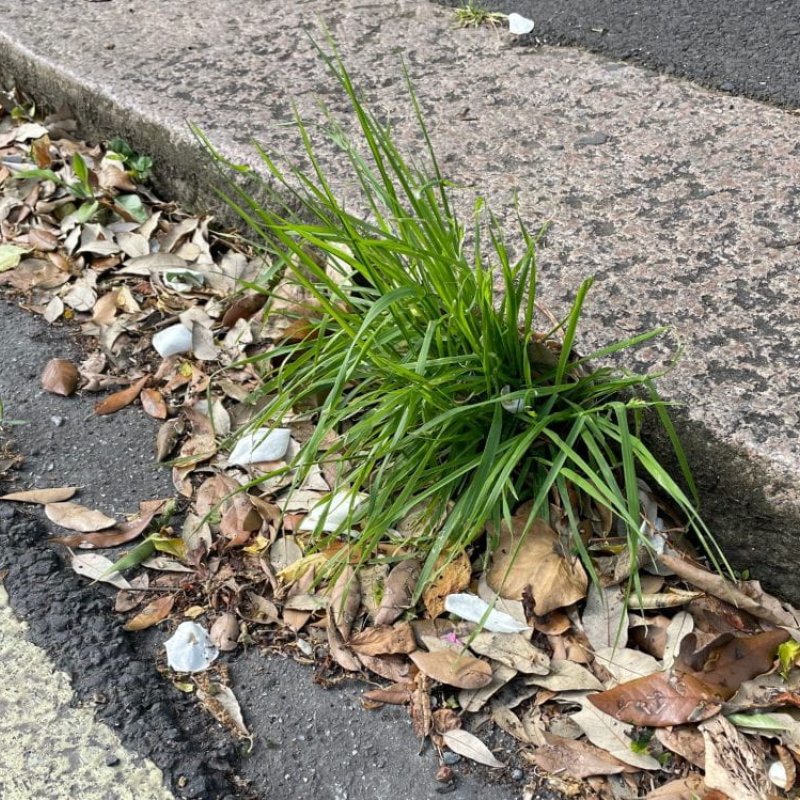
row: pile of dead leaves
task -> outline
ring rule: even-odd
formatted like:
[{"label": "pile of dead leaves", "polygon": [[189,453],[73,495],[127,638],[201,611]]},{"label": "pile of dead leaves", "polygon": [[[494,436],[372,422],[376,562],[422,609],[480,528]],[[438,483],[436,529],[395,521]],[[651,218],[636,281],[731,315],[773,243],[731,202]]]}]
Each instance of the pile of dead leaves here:
[{"label": "pile of dead leaves", "polygon": [[[68,550],[75,571],[118,588],[115,605],[129,631],[193,620],[207,632],[206,661],[250,643],[281,650],[314,664],[321,683],[357,674],[377,685],[364,694],[364,705],[407,704],[417,734],[448,750],[496,769],[512,758],[568,796],[753,799],[786,796],[794,788],[800,745],[798,614],[768,595],[754,582],[731,583],[698,564],[681,538],[682,528],[647,485],[640,486],[645,562],[640,591],[626,596],[631,559],[608,514],[576,490],[568,511],[554,498],[549,521],[539,520],[528,531],[526,507],[469,551],[454,554],[415,607],[411,599],[420,568],[411,545],[417,525],[430,523],[422,508],[397,523],[374,562],[364,565],[354,540],[340,536],[322,553],[311,548],[311,532],[319,526],[335,532],[346,513],[366,498],[337,489],[331,467],[321,462],[295,487],[292,458],[314,432],[314,419],[298,413],[236,440],[232,434],[257,416],[259,376],[246,360],[302,333],[303,297],[298,287],[280,282],[271,295],[240,289],[259,281],[268,265],[234,236],[215,234],[207,219],[190,216],[158,199],[137,180],[144,159],[117,143],[118,152],[73,140],[74,125],[64,113],[37,122],[23,98],[9,96],[0,123],[0,280],[52,325],[70,320],[93,353],[80,365],[56,359],[43,367],[43,388],[65,396],[113,390],[94,405],[96,414],[111,414],[135,403],[161,422],[155,458],[171,465],[176,498],[144,502],[134,518],[119,521],[73,501],[73,488],[34,489],[6,495],[2,500],[43,504],[46,517],[69,532],[53,538]],[[196,692],[209,710],[241,736],[250,736],[222,669],[173,675],[177,688]],[[574,554],[566,520],[577,516],[598,577],[592,582]],[[517,743],[511,757],[488,748],[496,726]],[[326,568],[334,557],[342,567],[333,578]],[[108,550],[131,544],[121,557]]]}]

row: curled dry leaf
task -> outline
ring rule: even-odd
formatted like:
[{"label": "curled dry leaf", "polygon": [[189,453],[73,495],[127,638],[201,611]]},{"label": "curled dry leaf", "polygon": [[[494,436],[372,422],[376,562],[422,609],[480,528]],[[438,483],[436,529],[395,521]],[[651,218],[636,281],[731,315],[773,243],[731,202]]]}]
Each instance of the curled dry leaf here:
[{"label": "curled dry leaf", "polygon": [[662,727],[700,721],[711,717],[720,710],[722,699],[715,688],[690,675],[679,675],[674,673],[661,672],[624,683],[604,692],[589,695],[588,699],[596,708],[622,722],[645,727]]},{"label": "curled dry leaf", "polygon": [[388,625],[395,621],[404,611],[410,607],[415,586],[421,570],[420,562],[414,559],[410,559],[400,563],[394,567],[386,578],[383,596],[375,615],[374,620],[376,625]]},{"label": "curled dry leaf", "polygon": [[729,722],[723,716],[719,715],[700,726],[705,742],[705,762],[706,766],[705,783],[709,788],[719,790],[727,796],[736,800],[762,800],[771,795],[772,791],[764,766],[763,755]]},{"label": "curled dry leaf", "polygon": [[167,619],[172,610],[175,600],[174,595],[165,595],[155,599],[149,603],[135,616],[127,623],[125,624],[124,629],[130,631],[140,631],[151,627]]},{"label": "curled dry leaf", "polygon": [[100,415],[112,414],[131,404],[138,396],[150,378],[148,373],[123,390],[114,393],[105,398],[94,406],[95,414]]},{"label": "curled dry leaf", "polygon": [[156,437],[156,460],[160,463],[166,460],[173,451],[180,436],[183,432],[185,425],[184,421],[180,418],[176,418],[166,422],[160,427]]},{"label": "curled dry leaf", "polygon": [[77,487],[60,487],[52,488],[34,489],[10,493],[2,496],[0,500],[11,501],[43,505],[62,502],[70,499],[77,492]]},{"label": "curled dry leaf", "polygon": [[412,679],[418,672],[417,668],[402,655],[391,655],[373,656],[357,653],[356,656],[363,666],[380,677],[399,683]]},{"label": "curled dry leaf", "polygon": [[410,702],[414,684],[406,682],[399,682],[391,685],[387,687],[375,689],[366,692],[361,696],[368,701],[374,703],[394,705],[405,705]]},{"label": "curled dry leaf", "polygon": [[526,684],[533,684],[551,691],[559,692],[566,691],[599,691],[604,688],[602,683],[587,669],[572,661],[552,659],[550,663],[550,672],[546,675],[534,675],[526,678]]},{"label": "curled dry leaf", "polygon": [[410,623],[402,622],[391,626],[380,626],[366,629],[351,637],[349,645],[357,653],[371,656],[389,654],[409,654],[417,649],[417,645],[413,630]]},{"label": "curled dry leaf", "polygon": [[155,511],[144,515],[138,519],[123,523],[113,528],[99,532],[78,533],[73,535],[52,537],[50,541],[70,547],[78,547],[84,549],[94,549],[115,547],[133,540],[146,531],[155,516]]},{"label": "curled dry leaf", "polygon": [[[735,636],[731,634],[724,634],[700,650],[690,655],[682,655],[676,663],[676,668],[689,673],[708,684],[714,686],[720,696],[726,699],[732,697],[742,684],[749,680],[769,671],[772,667],[778,647],[792,637],[783,628],[749,636]],[[695,634],[690,634],[683,639],[685,647],[691,647],[695,638]]]},{"label": "curled dry leaf", "polygon": [[497,759],[485,744],[477,737],[467,731],[460,729],[455,729],[442,734],[445,744],[454,752],[462,756],[492,768],[502,768],[506,765]]},{"label": "curled dry leaf", "polygon": [[80,532],[92,532],[102,530],[115,525],[115,520],[99,511],[91,509],[76,503],[68,502],[58,502],[45,504],[45,515],[53,522],[61,527]]},{"label": "curled dry leaf", "polygon": [[238,645],[238,640],[240,632],[240,625],[235,615],[229,612],[225,612],[215,621],[210,630],[209,635],[212,642],[220,651],[233,651]]},{"label": "curled dry leaf", "polygon": [[547,675],[550,670],[550,659],[545,653],[534,646],[522,634],[508,634],[483,632],[475,635],[469,643],[470,649],[477,653],[488,657],[515,670],[526,674]]},{"label": "curled dry leaf", "polygon": [[349,564],[341,572],[331,590],[329,612],[332,616],[335,624],[342,637],[347,640],[357,617],[361,604],[361,597],[360,582],[356,572]]},{"label": "curled dry leaf", "polygon": [[501,525],[499,545],[492,555],[491,566],[487,575],[488,585],[503,597],[521,601],[524,592],[529,591],[534,599],[534,612],[538,617],[557,609],[571,605],[586,596],[588,578],[579,559],[565,552],[558,534],[543,519],[535,518],[528,531],[524,533],[529,521],[527,504],[512,518],[513,530],[509,529],[504,521]]},{"label": "curled dry leaf", "polygon": [[349,649],[335,623],[332,615],[328,615],[326,626],[330,651],[335,661],[344,669],[349,672],[359,672],[361,664],[354,654]]},{"label": "curled dry leaf", "polygon": [[96,581],[106,582],[120,589],[131,590],[131,584],[118,572],[114,571],[114,563],[109,559],[97,553],[72,554],[71,563],[72,569],[78,574]]},{"label": "curled dry leaf", "polygon": [[213,716],[236,735],[242,738],[250,739],[251,735],[244,722],[240,706],[234,693],[229,687],[217,684],[211,684],[207,690],[199,689],[197,693],[198,698]]},{"label": "curled dry leaf", "polygon": [[470,562],[465,552],[461,552],[458,556],[438,568],[442,569],[434,581],[427,585],[422,595],[422,599],[429,616],[435,618],[442,614],[445,609],[444,599],[449,595],[460,592],[468,587],[471,579],[472,570]]},{"label": "curled dry leaf", "polygon": [[263,520],[246,493],[237,493],[229,502],[227,507],[222,516],[220,523],[220,532],[228,541],[229,546],[238,547],[247,543],[254,532],[260,530]]},{"label": "curled dry leaf", "polygon": [[517,671],[497,662],[491,663],[492,677],[491,681],[483,687],[459,692],[458,699],[459,704],[465,712],[474,713],[478,711],[499,691],[518,674]]},{"label": "curled dry leaf", "polygon": [[492,680],[492,671],[489,664],[474,657],[465,652],[459,652],[449,649],[436,652],[413,651],[409,656],[421,672],[433,679],[441,683],[463,689],[477,689],[488,685]]},{"label": "curled dry leaf", "polygon": [[679,755],[686,760],[701,769],[705,770],[705,745],[702,733],[694,726],[678,726],[656,729],[655,736],[663,747]]},{"label": "curled dry leaf", "polygon": [[582,780],[593,775],[611,775],[631,771],[631,767],[618,760],[605,751],[587,742],[568,739],[550,734],[546,734],[546,744],[538,747],[528,754],[527,758],[545,772],[552,774],[564,773],[577,780]]},{"label": "curled dry leaf", "polygon": [[69,360],[57,358],[51,360],[46,364],[41,377],[41,384],[46,391],[63,396],[70,396],[76,391],[79,380],[79,373],[77,367]]},{"label": "curled dry leaf", "polygon": [[156,419],[166,419],[168,415],[168,410],[162,395],[158,390],[146,388],[141,391],[141,398],[142,406],[146,414]]}]

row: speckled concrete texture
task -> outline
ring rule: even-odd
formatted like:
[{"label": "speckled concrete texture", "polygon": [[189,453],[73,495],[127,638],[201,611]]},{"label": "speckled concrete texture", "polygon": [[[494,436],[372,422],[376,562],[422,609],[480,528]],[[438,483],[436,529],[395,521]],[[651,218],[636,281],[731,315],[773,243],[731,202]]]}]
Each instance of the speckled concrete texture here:
[{"label": "speckled concrete texture", "polygon": [[53,667],[45,652],[25,639],[25,625],[14,617],[7,604],[7,594],[0,584],[0,664],[3,670],[0,685],[0,741],[3,747],[0,762],[0,799],[5,800],[78,800],[169,800],[173,796],[162,787],[162,773],[149,761],[128,752],[109,728],[95,720],[92,707],[75,707],[68,677]]},{"label": "speckled concrete texture", "polygon": [[[338,110],[342,102],[307,39],[322,19],[340,45],[347,64],[373,104],[384,112],[407,150],[419,150],[412,113],[405,99],[400,59],[408,65],[447,175],[462,187],[458,194],[466,210],[476,189],[486,194],[501,215],[518,192],[522,215],[531,226],[553,222],[540,258],[542,297],[561,309],[583,277],[597,276],[586,312],[583,349],[662,324],[673,326],[673,338],[639,353],[639,363],[661,363],[678,342],[684,350],[677,367],[661,382],[665,395],[684,404],[678,413],[703,490],[708,517],[732,558],[788,597],[800,599],[791,576],[798,564],[795,539],[800,514],[797,370],[800,350],[798,263],[800,187],[799,118],[789,113],[574,50],[525,47],[498,30],[456,31],[448,10],[412,0],[300,0],[290,3],[211,0],[175,0],[168,4],[140,4],[132,0],[75,4],[66,0],[0,1],[0,72],[53,106],[67,99],[90,135],[125,134],[138,147],[155,155],[163,184],[187,199],[208,198],[208,173],[190,144],[185,119],[196,121],[227,156],[250,161],[252,136],[291,158],[298,150],[287,121],[294,101],[302,112],[313,117],[318,96]],[[334,185],[347,188],[346,177],[338,174]]]}]

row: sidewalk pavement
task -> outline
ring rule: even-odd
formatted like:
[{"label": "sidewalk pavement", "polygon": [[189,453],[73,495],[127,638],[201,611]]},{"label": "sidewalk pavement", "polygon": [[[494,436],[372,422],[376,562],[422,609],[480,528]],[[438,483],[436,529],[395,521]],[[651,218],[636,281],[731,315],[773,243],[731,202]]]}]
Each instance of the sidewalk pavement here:
[{"label": "sidewalk pavement", "polygon": [[[678,365],[661,383],[665,395],[684,404],[677,416],[704,494],[705,513],[732,561],[790,600],[800,600],[792,566],[798,562],[792,536],[800,519],[797,367],[800,360],[800,282],[796,281],[800,192],[797,115],[754,102],[714,93],[684,82],[575,50],[521,47],[505,30],[455,30],[449,10],[413,0],[302,0],[290,3],[211,0],[174,0],[168,4],[138,4],[130,0],[76,4],[67,0],[0,1],[0,73],[47,104],[69,103],[88,136],[122,135],[155,159],[162,183],[183,200],[209,202],[208,173],[191,142],[185,120],[195,121],[227,156],[252,161],[251,137],[291,157],[299,151],[288,121],[293,103],[312,118],[318,96],[338,110],[342,103],[308,39],[322,19],[340,45],[349,68],[374,105],[385,111],[407,151],[418,150],[413,115],[405,97],[400,58],[408,64],[446,174],[465,188],[460,194],[467,209],[474,189],[485,193],[501,216],[518,192],[522,215],[531,226],[553,221],[540,261],[542,291],[547,304],[562,309],[581,279],[593,274],[597,281],[586,310],[583,349],[666,324],[684,349]],[[670,349],[664,344],[640,352],[641,364],[667,359]],[[346,187],[346,176],[336,175],[335,186]]]}]

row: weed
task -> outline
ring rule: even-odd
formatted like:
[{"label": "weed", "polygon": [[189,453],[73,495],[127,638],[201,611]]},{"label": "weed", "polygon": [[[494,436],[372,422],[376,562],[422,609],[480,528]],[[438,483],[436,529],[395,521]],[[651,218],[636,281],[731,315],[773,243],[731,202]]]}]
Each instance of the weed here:
[{"label": "weed", "polygon": [[500,12],[493,12],[486,9],[480,5],[470,1],[465,5],[454,9],[453,14],[458,27],[467,28],[472,27],[476,28],[485,25],[492,27],[498,26],[506,21],[507,15]]},{"label": "weed", "polygon": [[[334,191],[313,145],[311,128],[296,114],[297,128],[310,168],[282,167],[265,149],[258,147],[267,178],[227,161],[195,130],[229,180],[222,196],[260,238],[272,258],[276,277],[281,270],[309,299],[294,308],[296,336],[251,359],[264,379],[255,399],[263,410],[253,426],[276,426],[300,408],[317,426],[293,462],[298,483],[313,465],[323,460],[339,466],[339,491],[369,495],[336,533],[314,532],[319,548],[348,531],[348,555],[366,562],[391,545],[424,561],[416,596],[446,562],[484,535],[488,523],[508,519],[523,500],[532,500],[529,525],[537,515],[548,519],[551,501],[563,507],[575,547],[592,577],[597,577],[578,527],[580,502],[609,510],[625,534],[634,567],[647,540],[639,496],[642,477],[680,508],[717,565],[720,555],[692,500],[659,463],[638,434],[643,411],[654,408],[676,448],[689,486],[694,487],[674,429],[647,376],[594,365],[603,359],[653,338],[661,329],[613,343],[583,358],[573,348],[590,279],[580,285],[567,317],[544,328],[537,307],[536,238],[517,214],[520,255],[514,257],[497,220],[479,199],[468,232],[456,215],[410,81],[408,87],[427,161],[423,166],[401,155],[390,130],[365,106],[332,42],[333,53],[319,52],[350,102],[360,135],[355,141],[327,111],[322,129],[337,147],[361,189],[367,213],[361,217],[344,206]],[[397,523],[421,508],[423,524],[398,533]],[[237,180],[237,173],[261,182],[258,199]]]}]

